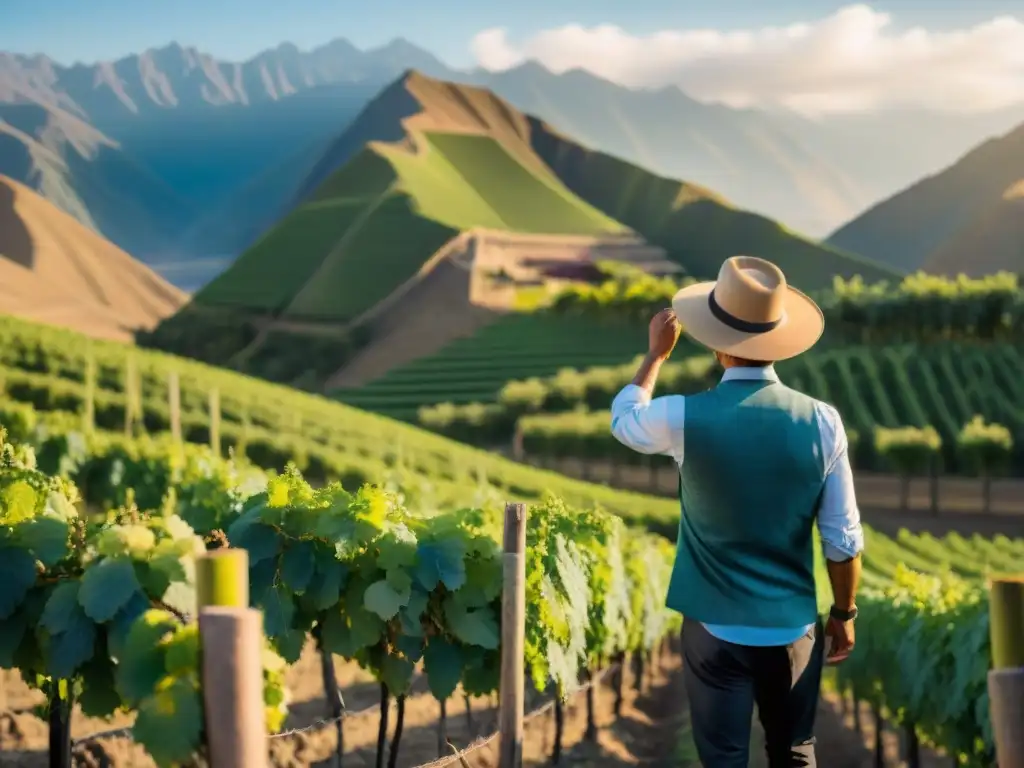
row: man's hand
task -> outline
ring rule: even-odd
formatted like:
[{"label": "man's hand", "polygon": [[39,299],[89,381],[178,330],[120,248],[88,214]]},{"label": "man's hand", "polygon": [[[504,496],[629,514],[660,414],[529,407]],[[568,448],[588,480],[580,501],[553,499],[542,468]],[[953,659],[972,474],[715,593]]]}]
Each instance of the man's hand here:
[{"label": "man's hand", "polygon": [[658,360],[664,360],[668,358],[677,342],[681,332],[681,326],[672,309],[664,309],[654,316],[649,325],[649,355]]},{"label": "man's hand", "polygon": [[847,659],[854,648],[855,640],[854,622],[852,620],[844,622],[829,615],[825,629],[827,654],[826,663],[833,664],[838,664]]}]

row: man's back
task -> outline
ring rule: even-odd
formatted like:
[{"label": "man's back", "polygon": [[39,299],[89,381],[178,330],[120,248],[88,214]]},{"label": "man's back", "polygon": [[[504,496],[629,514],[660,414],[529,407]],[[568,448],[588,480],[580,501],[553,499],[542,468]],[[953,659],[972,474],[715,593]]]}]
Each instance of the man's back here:
[{"label": "man's back", "polygon": [[827,471],[816,401],[781,384],[769,368],[762,375],[729,377],[712,390],[685,398],[685,420],[682,434],[686,459],[680,463],[681,521],[676,565],[667,604],[690,618],[712,624],[796,627],[814,622],[816,611],[812,542],[813,526]]}]

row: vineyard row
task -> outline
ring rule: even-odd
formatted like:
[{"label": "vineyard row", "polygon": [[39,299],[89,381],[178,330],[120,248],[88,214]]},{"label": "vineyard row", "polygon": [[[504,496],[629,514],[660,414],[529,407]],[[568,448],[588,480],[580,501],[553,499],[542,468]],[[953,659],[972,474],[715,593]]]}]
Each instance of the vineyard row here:
[{"label": "vineyard row", "polygon": [[[942,472],[975,470],[956,449],[961,430],[977,416],[1007,428],[1018,447],[1014,458],[1021,458],[1020,446],[1024,443],[1024,384],[1024,357],[1018,347],[1000,344],[980,345],[940,344],[924,347],[858,347],[811,353],[776,365],[782,382],[837,407],[849,432],[861,435],[854,456],[856,466],[863,469],[887,469],[872,437],[878,428],[933,427],[941,439]],[[636,375],[633,364],[582,371],[565,370],[550,379],[530,379],[506,384],[494,404],[444,405],[421,409],[419,419],[423,426],[456,439],[484,445],[509,444],[518,424],[523,434],[532,436],[535,443],[558,439],[558,450],[571,455],[612,455],[615,451],[606,416],[586,412],[605,411],[616,393]],[[701,355],[665,365],[656,394],[700,392],[715,385],[721,374],[710,356]],[[538,445],[528,452],[555,450]],[[596,447],[584,448],[586,442],[596,442]]]},{"label": "vineyard row", "polygon": [[[433,692],[494,690],[498,655],[496,611],[501,589],[495,505],[425,516],[404,506],[399,492],[366,486],[352,494],[336,485],[314,490],[293,471],[272,478],[199,447],[117,435],[37,434],[38,456],[85,488],[93,515],[80,512],[74,484],[33,469],[29,452],[7,447],[0,475],[0,544],[7,591],[0,602],[0,666],[17,668],[52,698],[69,679],[79,702],[90,713],[107,714],[126,704],[139,712],[134,734],[158,760],[169,761],[202,742],[196,664],[192,557],[206,548],[230,544],[249,551],[251,599],[264,612],[268,647],[265,691],[270,725],[279,727],[284,716],[283,665],[295,659],[310,633],[326,651],[352,659],[374,672],[393,694],[401,695],[420,660]],[[988,651],[984,577],[991,572],[1024,569],[1024,541],[902,536],[896,541],[867,529],[864,595],[858,599],[873,639],[859,644],[856,662],[845,665],[847,683],[909,719],[923,736],[982,765],[993,747],[987,709],[974,706],[985,685]],[[650,647],[673,628],[674,617],[659,608],[674,548],[661,537],[628,533],[612,515],[551,500],[529,507],[527,665],[538,689],[554,680],[557,691],[571,690],[581,670],[599,666],[622,651]],[[908,688],[908,671],[881,663],[895,656],[917,658],[922,668],[975,670],[943,681],[932,699]],[[956,643],[945,641],[950,620],[963,629]],[[828,605],[827,579],[819,570],[820,603]],[[162,721],[167,701],[182,722]]]},{"label": "vineyard row", "polygon": [[[1019,338],[1024,328],[1024,296],[1015,273],[1001,272],[980,278],[950,278],[919,273],[905,277],[900,283],[886,282],[867,285],[858,276],[848,281],[835,277],[832,290],[816,292],[812,295],[823,311],[828,339],[859,343],[929,342],[939,340],[1007,340]],[[615,320],[645,321],[670,304],[680,286],[670,278],[657,278],[626,267],[598,285],[582,284],[569,286],[555,297],[548,311],[561,315],[588,316],[600,321]],[[694,282],[688,278],[682,285]]]},{"label": "vineyard row", "polygon": [[672,505],[634,493],[627,493],[532,469],[489,453],[320,397],[171,356],[137,350],[123,345],[91,340],[72,332],[0,317],[0,403],[29,405],[64,430],[76,428],[87,418],[100,430],[158,434],[171,430],[171,380],[178,382],[181,433],[186,441],[207,445],[213,436],[223,452],[235,448],[264,468],[281,467],[290,460],[312,479],[345,479],[348,485],[395,471],[420,476],[432,494],[481,483],[503,489],[506,497],[533,501],[549,490],[577,506],[598,503],[625,518],[670,532]]},{"label": "vineyard row", "polygon": [[[297,660],[308,636],[313,635],[321,651],[354,661],[371,672],[393,697],[404,697],[420,662],[432,693],[443,701],[458,687],[470,695],[489,695],[497,685],[501,585],[500,520],[493,509],[460,509],[428,515],[411,513],[396,494],[368,485],[351,494],[336,483],[315,490],[293,469],[268,479],[265,490],[246,497],[228,474],[202,478],[192,485],[173,485],[158,507],[146,511],[131,503],[108,512],[85,514],[72,481],[37,470],[32,449],[6,444],[0,465],[0,564],[6,587],[0,603],[0,667],[18,669],[27,683],[41,689],[52,702],[76,700],[88,716],[105,717],[124,707],[137,710],[133,734],[160,766],[186,761],[203,743],[202,693],[198,659],[194,558],[205,550],[227,545],[248,551],[250,601],[263,612],[267,648],[264,654],[264,694],[268,727],[278,731],[287,713],[287,693],[283,687],[284,666]],[[560,696],[575,688],[584,669],[596,669],[618,655],[653,647],[681,621],[662,606],[674,549],[663,537],[626,531],[618,517],[600,511],[575,509],[554,498],[531,507],[528,533],[526,665],[534,686],[542,691],[552,683]],[[168,448],[165,477],[176,472],[175,449]],[[124,476],[108,478],[111,488],[124,486]]]}]

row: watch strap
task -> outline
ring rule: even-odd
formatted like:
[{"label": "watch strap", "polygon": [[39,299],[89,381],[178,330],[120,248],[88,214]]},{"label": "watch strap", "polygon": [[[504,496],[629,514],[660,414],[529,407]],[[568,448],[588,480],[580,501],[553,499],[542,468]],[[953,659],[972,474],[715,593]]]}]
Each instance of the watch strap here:
[{"label": "watch strap", "polygon": [[843,622],[855,620],[858,614],[858,611],[855,605],[851,610],[843,610],[834,605],[830,609],[830,615],[831,617]]}]

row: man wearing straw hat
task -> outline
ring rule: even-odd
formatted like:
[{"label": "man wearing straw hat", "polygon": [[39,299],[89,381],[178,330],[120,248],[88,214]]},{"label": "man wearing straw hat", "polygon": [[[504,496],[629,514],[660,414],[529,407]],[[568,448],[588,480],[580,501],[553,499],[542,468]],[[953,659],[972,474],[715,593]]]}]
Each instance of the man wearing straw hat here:
[{"label": "man wearing straw hat", "polygon": [[[853,651],[856,592],[863,539],[843,424],[836,409],[784,386],[771,364],[809,350],[823,333],[823,314],[812,300],[789,285],[778,266],[756,257],[736,256],[724,262],[717,280],[684,287],[650,323],[648,352],[631,384],[619,392],[612,405],[612,432],[619,441],[640,453],[672,455],[679,467],[681,510],[676,559],[666,604],[686,617],[683,633],[685,676],[695,742],[702,764],[711,768],[747,767],[754,703],[764,729],[770,766],[814,766],[814,725],[823,660],[838,664]],[[660,368],[680,337],[681,326],[695,341],[711,349],[726,372],[717,386],[703,393],[651,398]],[[812,531],[817,521],[834,599],[824,631],[817,614]]]}]

